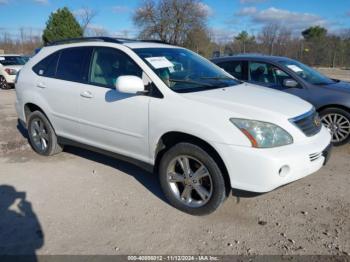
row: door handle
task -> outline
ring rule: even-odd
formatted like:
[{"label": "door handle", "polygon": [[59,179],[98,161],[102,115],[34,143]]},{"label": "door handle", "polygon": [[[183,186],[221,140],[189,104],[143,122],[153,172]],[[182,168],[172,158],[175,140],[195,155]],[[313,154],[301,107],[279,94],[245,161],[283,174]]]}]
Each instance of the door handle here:
[{"label": "door handle", "polygon": [[81,93],[80,96],[86,98],[93,98],[93,96],[91,92],[89,91],[85,91]]},{"label": "door handle", "polygon": [[40,88],[46,88],[47,87],[44,83],[40,82],[39,83],[38,82],[36,86]]}]

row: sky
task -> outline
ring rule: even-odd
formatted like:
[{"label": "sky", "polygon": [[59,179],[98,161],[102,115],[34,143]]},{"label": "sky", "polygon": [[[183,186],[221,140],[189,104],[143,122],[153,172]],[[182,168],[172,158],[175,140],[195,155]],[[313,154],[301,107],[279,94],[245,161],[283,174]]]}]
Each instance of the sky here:
[{"label": "sky", "polygon": [[[217,40],[224,39],[235,35],[244,29],[250,33],[255,34],[259,31],[261,27],[270,22],[277,22],[291,29],[295,34],[299,34],[304,29],[313,25],[320,25],[325,27],[331,32],[337,32],[350,27],[350,0],[203,0],[201,5],[207,12],[209,16],[208,24]],[[132,16],[134,12],[141,4],[143,0],[28,0],[0,0],[0,34],[5,31],[10,32],[12,37],[19,37],[19,28],[24,28],[31,31],[35,34],[40,34],[43,29],[50,14],[59,8],[66,6],[77,16],[83,7],[98,11],[89,27],[105,29],[110,35],[117,36],[133,37],[137,35],[138,29],[132,24]]]}]

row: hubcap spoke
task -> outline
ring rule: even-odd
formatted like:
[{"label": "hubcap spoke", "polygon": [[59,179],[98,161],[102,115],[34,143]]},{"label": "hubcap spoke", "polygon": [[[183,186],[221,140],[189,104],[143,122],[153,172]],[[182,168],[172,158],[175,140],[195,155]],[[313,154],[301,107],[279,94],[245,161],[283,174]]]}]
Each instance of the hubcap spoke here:
[{"label": "hubcap spoke", "polygon": [[192,171],[190,167],[189,160],[187,157],[180,157],[178,160],[178,162],[181,167],[183,171],[186,176],[190,174]]},{"label": "hubcap spoke", "polygon": [[199,185],[195,185],[194,188],[198,194],[201,198],[201,199],[205,201],[206,200],[207,200],[210,194],[203,186]]},{"label": "hubcap spoke", "polygon": [[191,200],[192,187],[190,186],[188,186],[186,185],[182,193],[181,194],[181,198],[187,202],[190,202]]},{"label": "hubcap spoke", "polygon": [[169,182],[179,182],[183,183],[185,179],[183,175],[176,173],[170,173],[169,176]]},{"label": "hubcap spoke", "polygon": [[207,169],[204,165],[201,165],[196,171],[193,175],[193,179],[194,178],[198,180],[203,178],[210,175],[209,174],[209,173]]}]

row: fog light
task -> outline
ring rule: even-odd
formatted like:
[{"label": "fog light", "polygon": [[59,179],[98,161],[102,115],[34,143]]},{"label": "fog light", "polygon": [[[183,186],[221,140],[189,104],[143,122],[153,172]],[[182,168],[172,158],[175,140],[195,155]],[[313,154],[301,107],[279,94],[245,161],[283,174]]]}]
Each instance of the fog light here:
[{"label": "fog light", "polygon": [[279,170],[279,176],[284,177],[290,172],[290,167],[287,165],[282,166]]}]

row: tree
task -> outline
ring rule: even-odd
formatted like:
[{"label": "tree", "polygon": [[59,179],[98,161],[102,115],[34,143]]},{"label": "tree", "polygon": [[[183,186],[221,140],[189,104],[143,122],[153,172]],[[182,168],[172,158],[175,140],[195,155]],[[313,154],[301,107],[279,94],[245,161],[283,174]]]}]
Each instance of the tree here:
[{"label": "tree", "polygon": [[188,33],[184,42],[184,47],[188,48],[200,54],[205,57],[209,58],[212,54],[213,50],[213,46],[210,34],[206,28],[198,27],[199,28],[194,28],[188,32]]},{"label": "tree", "polygon": [[195,0],[161,0],[157,1],[153,0],[146,0],[136,11],[133,17],[133,20],[136,26],[140,27],[140,38],[147,39],[145,38],[157,39],[177,45],[182,45],[190,32],[195,28],[205,28],[208,15],[208,11],[202,6],[204,5]]},{"label": "tree", "polygon": [[268,54],[271,55],[275,54],[274,53],[274,46],[277,39],[280,28],[280,25],[276,23],[272,23],[268,24],[262,28],[262,31],[259,37],[263,44],[268,50]]},{"label": "tree", "polygon": [[242,32],[238,34],[235,38],[235,40],[239,42],[241,45],[241,51],[242,53],[246,53],[246,45],[255,41],[255,37],[254,36],[250,36],[246,31],[242,31]]},{"label": "tree", "polygon": [[318,39],[323,38],[327,35],[327,29],[324,28],[319,26],[312,26],[314,27],[310,27],[303,31],[302,32],[302,36],[303,36],[305,40],[309,41]]},{"label": "tree", "polygon": [[77,19],[80,23],[80,25],[83,31],[84,36],[85,35],[87,34],[87,30],[90,24],[93,19],[97,14],[97,11],[86,7],[83,7],[76,12],[75,15]]},{"label": "tree", "polygon": [[60,40],[68,38],[83,37],[83,31],[81,27],[73,15],[67,7],[63,7],[65,8],[59,9],[55,12],[51,13],[51,14],[46,24],[46,27],[43,33],[42,37],[44,44],[46,44],[53,41]]}]

